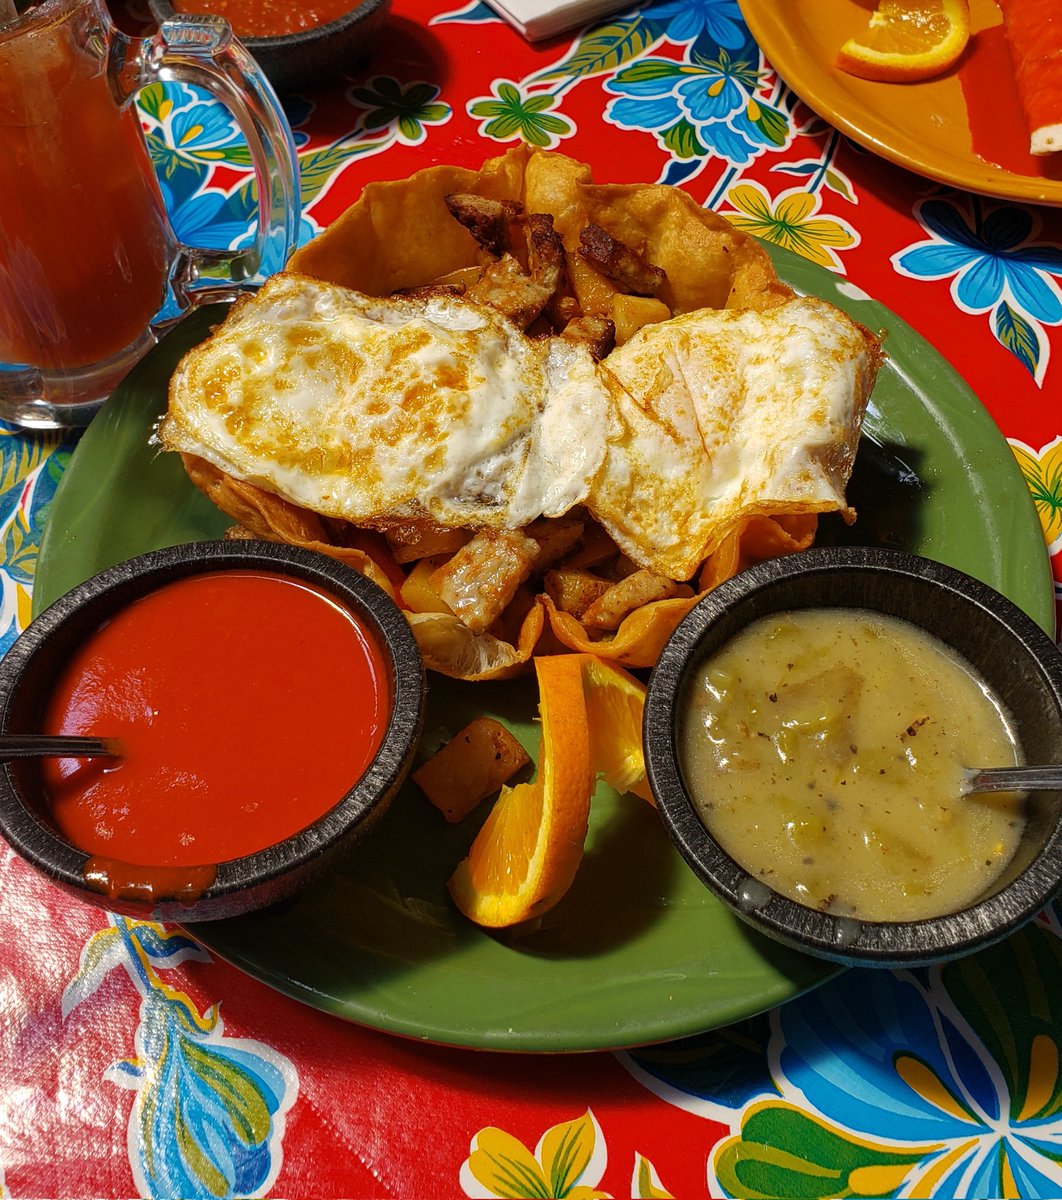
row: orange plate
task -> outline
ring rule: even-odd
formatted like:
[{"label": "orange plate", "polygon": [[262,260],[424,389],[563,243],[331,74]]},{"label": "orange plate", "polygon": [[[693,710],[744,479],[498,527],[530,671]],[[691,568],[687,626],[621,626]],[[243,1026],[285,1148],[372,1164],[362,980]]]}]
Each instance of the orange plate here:
[{"label": "orange plate", "polygon": [[1062,205],[1062,154],[1035,159],[1028,151],[1028,137],[998,10],[994,0],[970,0],[971,40],[958,65],[936,79],[908,84],[873,82],[847,75],[834,66],[835,53],[844,40],[864,29],[873,4],[865,0],[739,0],[744,18],[766,57],[784,81],[816,112],[862,146],[930,179],[996,197]]}]

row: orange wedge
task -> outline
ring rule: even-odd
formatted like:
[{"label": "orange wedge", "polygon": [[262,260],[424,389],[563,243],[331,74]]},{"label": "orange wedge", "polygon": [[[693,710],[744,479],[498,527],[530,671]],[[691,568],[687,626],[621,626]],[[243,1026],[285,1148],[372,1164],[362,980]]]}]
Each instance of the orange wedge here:
[{"label": "orange wedge", "polygon": [[454,901],[462,914],[483,927],[506,927],[523,921],[549,910],[570,887],[582,858],[595,779],[591,761],[589,724],[584,693],[582,655],[563,654],[534,659],[540,697],[541,740],[537,774],[532,782],[503,788],[491,812],[447,886]]},{"label": "orange wedge", "polygon": [[970,18],[968,0],[880,0],[865,31],[845,42],[837,55],[836,65],[847,73],[871,80],[898,82],[923,80],[941,74],[957,62],[967,45],[970,35]]},{"label": "orange wedge", "polygon": [[595,771],[618,793],[631,792],[653,804],[653,800],[646,776],[642,738],[642,718],[646,689],[638,679],[614,663],[589,655],[581,655],[590,735],[591,760]]}]

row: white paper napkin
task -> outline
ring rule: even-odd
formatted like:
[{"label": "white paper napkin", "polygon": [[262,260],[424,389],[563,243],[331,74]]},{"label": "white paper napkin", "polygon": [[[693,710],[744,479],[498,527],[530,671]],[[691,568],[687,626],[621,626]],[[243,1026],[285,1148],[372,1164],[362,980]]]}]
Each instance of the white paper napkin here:
[{"label": "white paper napkin", "polygon": [[631,0],[486,0],[496,11],[530,41],[542,40],[567,31],[579,25],[590,23],[612,12],[632,7]]}]

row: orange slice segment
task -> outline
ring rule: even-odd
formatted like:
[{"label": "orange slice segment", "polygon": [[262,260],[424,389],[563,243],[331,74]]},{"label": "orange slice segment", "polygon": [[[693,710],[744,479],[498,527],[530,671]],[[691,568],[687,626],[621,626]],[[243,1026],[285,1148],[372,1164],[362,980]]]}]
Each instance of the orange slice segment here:
[{"label": "orange slice segment", "polygon": [[589,655],[581,655],[590,735],[590,750],[593,767],[614,790],[621,793],[631,792],[653,804],[653,800],[646,776],[642,737],[642,719],[646,689],[639,679],[614,663]]},{"label": "orange slice segment", "polygon": [[590,735],[584,691],[581,655],[558,655],[534,659],[540,694],[541,741],[537,774],[532,782],[504,788],[487,819],[447,885],[458,910],[481,927],[506,927],[547,912],[570,887],[582,858],[595,779],[591,764]]},{"label": "orange slice segment", "polygon": [[845,42],[837,55],[836,65],[847,73],[871,80],[904,82],[930,78],[942,73],[959,60],[970,39],[970,23],[968,0],[880,0],[865,31]]}]

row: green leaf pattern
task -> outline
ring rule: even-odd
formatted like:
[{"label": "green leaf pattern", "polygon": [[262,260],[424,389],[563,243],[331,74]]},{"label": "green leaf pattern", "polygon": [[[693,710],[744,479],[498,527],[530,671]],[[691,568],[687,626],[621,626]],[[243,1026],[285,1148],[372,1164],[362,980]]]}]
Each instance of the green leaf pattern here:
[{"label": "green leaf pattern", "polygon": [[1037,333],[1033,325],[1006,301],[1002,301],[997,305],[994,315],[994,328],[997,339],[1021,362],[1034,378],[1037,376],[1040,357],[1040,347]]},{"label": "green leaf pattern", "polygon": [[531,76],[529,81],[538,82],[562,80],[567,83],[617,71],[621,67],[635,59],[638,55],[648,53],[660,39],[659,31],[641,15],[629,19],[595,27],[576,39],[568,53],[557,63]]}]

